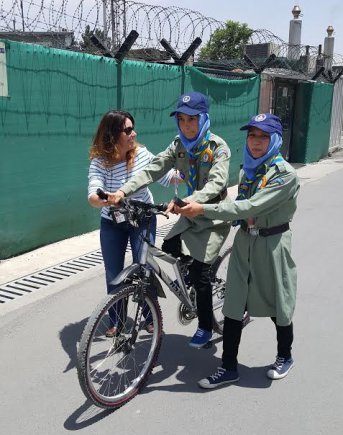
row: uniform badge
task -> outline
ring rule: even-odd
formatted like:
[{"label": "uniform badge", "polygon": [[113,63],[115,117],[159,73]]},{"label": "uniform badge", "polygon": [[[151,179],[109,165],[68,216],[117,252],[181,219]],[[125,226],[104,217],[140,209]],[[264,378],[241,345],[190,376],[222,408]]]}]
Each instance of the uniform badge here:
[{"label": "uniform badge", "polygon": [[184,158],[185,157],[185,153],[183,152],[179,152],[178,154],[178,158]]},{"label": "uniform badge", "polygon": [[255,116],[254,120],[257,122],[261,122],[265,120],[266,119],[266,115],[264,114],[260,114],[256,116]]},{"label": "uniform badge", "polygon": [[211,163],[213,159],[213,154],[210,148],[206,148],[201,154],[200,158],[202,163],[207,164]]},{"label": "uniform badge", "polygon": [[285,184],[285,180],[279,177],[277,178],[276,178],[272,180],[271,179],[270,186],[275,185],[281,185]]},{"label": "uniform badge", "polygon": [[189,98],[191,97],[187,95],[183,97],[182,101],[185,103],[189,102],[191,98]]},{"label": "uniform badge", "polygon": [[266,176],[264,175],[261,179],[258,184],[257,189],[262,189],[266,186],[267,182]]},{"label": "uniform badge", "polygon": [[217,154],[218,158],[221,157],[228,157],[228,154],[226,150],[219,150]]}]

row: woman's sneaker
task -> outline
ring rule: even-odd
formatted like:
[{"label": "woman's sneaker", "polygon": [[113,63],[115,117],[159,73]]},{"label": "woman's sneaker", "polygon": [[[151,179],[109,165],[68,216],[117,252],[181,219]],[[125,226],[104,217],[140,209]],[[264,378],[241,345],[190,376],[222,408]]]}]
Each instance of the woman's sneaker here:
[{"label": "woman's sneaker", "polygon": [[274,363],[270,368],[267,372],[267,377],[274,380],[281,379],[285,377],[286,377],[289,372],[294,366],[294,361],[291,357],[288,359],[282,358],[278,356],[277,355],[275,363]]},{"label": "woman's sneaker", "polygon": [[217,371],[212,375],[199,381],[198,384],[201,388],[210,389],[216,388],[223,385],[229,383],[237,382],[240,378],[237,370],[228,370],[222,367],[218,367]]},{"label": "woman's sneaker", "polygon": [[190,347],[200,348],[204,346],[211,340],[212,336],[212,332],[204,330],[205,329],[198,328],[196,332],[189,343]]}]

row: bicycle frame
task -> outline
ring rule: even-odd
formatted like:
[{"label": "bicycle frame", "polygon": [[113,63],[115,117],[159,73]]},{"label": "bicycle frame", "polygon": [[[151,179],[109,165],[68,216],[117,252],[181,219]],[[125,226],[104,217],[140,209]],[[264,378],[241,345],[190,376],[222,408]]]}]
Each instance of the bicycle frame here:
[{"label": "bicycle frame", "polygon": [[[111,283],[113,285],[118,285],[134,274],[143,274],[147,277],[149,277],[152,270],[166,285],[172,293],[174,293],[176,297],[192,311],[197,311],[189,296],[185,282],[180,267],[180,260],[164,252],[151,243],[146,235],[143,238],[143,245],[139,263],[134,263],[122,270]],[[154,256],[172,265],[176,277],[176,281],[174,280],[165,272],[161,268],[155,260]],[[163,296],[165,296],[163,290]]]}]

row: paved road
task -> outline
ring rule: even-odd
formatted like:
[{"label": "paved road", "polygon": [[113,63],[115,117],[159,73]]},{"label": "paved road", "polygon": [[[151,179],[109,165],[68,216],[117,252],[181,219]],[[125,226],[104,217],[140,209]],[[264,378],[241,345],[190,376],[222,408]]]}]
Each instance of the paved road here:
[{"label": "paved road", "polygon": [[76,430],[83,434],[119,433],[124,434],[178,434],[289,435],[338,435],[343,433],[343,364],[343,330],[341,324],[343,300],[342,265],[343,232],[340,225],[343,214],[342,186],[343,172],[343,159],[336,158],[340,166],[333,171],[317,177],[301,172],[302,184],[297,215],[293,223],[293,249],[298,268],[299,291],[295,319],[295,335],[294,354],[296,366],[285,380],[272,382],[265,377],[266,366],[275,359],[275,332],[271,321],[267,319],[254,319],[244,331],[240,353],[241,380],[235,385],[208,392],[199,389],[195,382],[220,364],[221,343],[219,338],[215,340],[215,346],[208,350],[192,350],[187,344],[195,326],[182,327],[177,322],[175,312],[176,302],[172,294],[163,304],[165,334],[158,365],[143,392],[127,405],[112,413],[98,409],[85,401],[78,384],[75,365],[77,343],[88,316],[94,305],[103,295],[103,275],[99,267],[59,284],[32,303],[22,304],[15,309],[0,312],[0,408],[1,434],[57,435]]}]

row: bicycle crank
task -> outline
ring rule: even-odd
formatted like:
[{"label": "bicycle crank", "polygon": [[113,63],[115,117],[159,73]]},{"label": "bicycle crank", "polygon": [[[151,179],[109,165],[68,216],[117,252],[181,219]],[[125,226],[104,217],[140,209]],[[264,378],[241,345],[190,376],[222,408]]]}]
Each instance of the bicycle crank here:
[{"label": "bicycle crank", "polygon": [[179,303],[177,311],[177,317],[180,324],[185,326],[191,323],[193,319],[197,317],[197,314],[189,309],[185,304],[181,303]]}]

